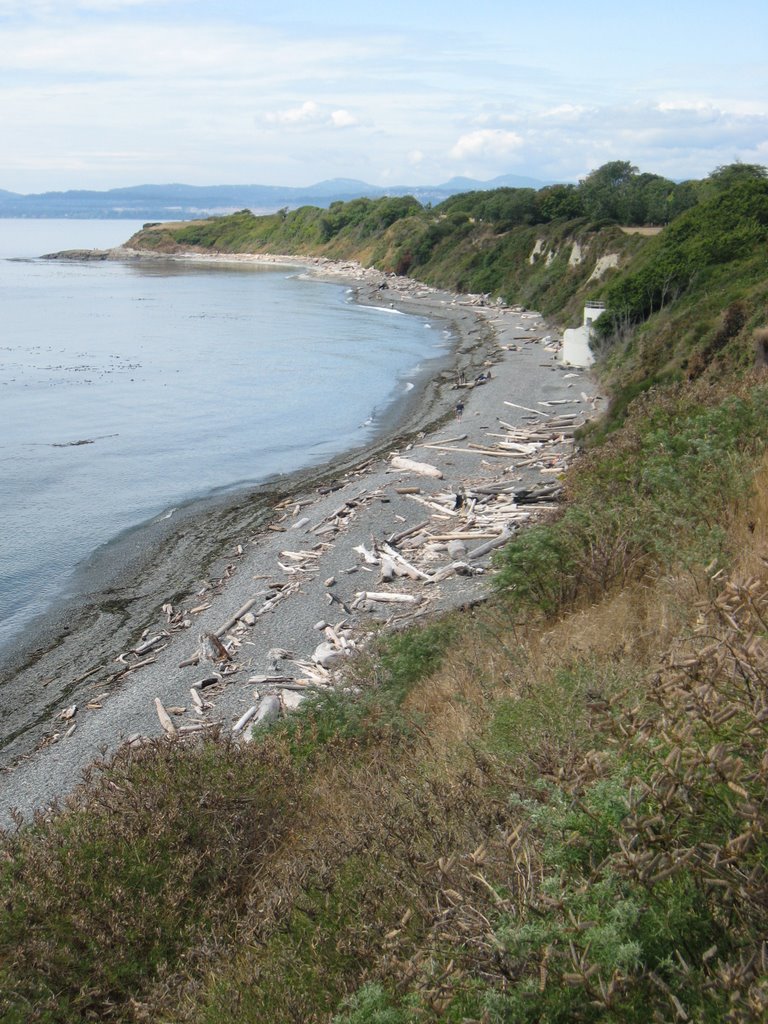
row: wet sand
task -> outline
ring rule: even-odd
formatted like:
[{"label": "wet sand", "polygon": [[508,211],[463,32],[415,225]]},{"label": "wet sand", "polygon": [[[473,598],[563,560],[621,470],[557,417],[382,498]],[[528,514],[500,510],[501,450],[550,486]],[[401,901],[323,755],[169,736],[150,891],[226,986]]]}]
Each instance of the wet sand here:
[{"label": "wet sand", "polygon": [[[323,636],[317,623],[343,624],[351,636],[394,618],[392,605],[347,612],[359,591],[379,587],[378,577],[354,550],[408,529],[429,515],[422,502],[431,495],[495,479],[542,481],[541,469],[521,470],[466,447],[486,443],[501,419],[515,424],[531,418],[506,402],[531,407],[539,400],[576,401],[582,389],[592,390],[585,372],[567,374],[548,340],[551,333],[539,317],[519,311],[476,305],[471,298],[431,290],[408,279],[396,279],[349,264],[240,256],[215,258],[220,262],[264,262],[304,266],[306,273],[351,284],[358,300],[446,321],[457,335],[449,367],[426,381],[393,410],[377,441],[320,467],[272,480],[258,488],[194,502],[167,520],[136,528],[81,568],[81,592],[36,622],[0,668],[2,746],[0,750],[0,825],[8,825],[12,807],[27,817],[71,793],[86,767],[130,738],[162,736],[154,700],[185,709],[177,724],[194,721],[189,686],[210,672],[212,665],[181,665],[196,653],[201,632],[215,632],[248,601],[261,594],[254,609],[275,594],[281,599],[250,627],[239,624],[233,673],[214,689],[204,719],[227,731],[253,701],[252,676],[286,672],[299,678]],[[413,586],[419,616],[481,600],[488,590],[488,574],[450,577],[432,588]],[[443,480],[392,469],[389,459],[395,451],[440,468]],[[142,658],[132,653],[143,640],[164,633],[170,634],[146,654],[144,666],[121,673]],[[424,449],[418,446],[460,434],[467,435],[461,450]],[[469,381],[490,368],[492,378],[480,387],[457,391],[452,387],[462,372]],[[341,508],[340,529],[332,534],[314,532]],[[465,407],[460,425],[454,421],[454,408],[460,397]],[[111,258],[147,258],[118,249]],[[282,553],[306,553],[306,560],[292,561]],[[291,651],[292,659],[276,659],[275,649]],[[402,491],[417,486],[422,503]],[[63,709],[77,706],[72,718],[61,718]],[[592,413],[582,402],[568,407]],[[172,605],[174,620],[162,609]]]}]

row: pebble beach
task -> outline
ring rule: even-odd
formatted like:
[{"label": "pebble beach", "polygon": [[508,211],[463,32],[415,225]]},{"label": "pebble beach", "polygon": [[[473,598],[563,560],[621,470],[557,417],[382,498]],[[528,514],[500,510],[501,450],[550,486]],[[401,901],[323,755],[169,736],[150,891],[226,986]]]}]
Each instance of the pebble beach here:
[{"label": "pebble beach", "polygon": [[[19,706],[5,716],[0,764],[0,826],[10,826],[13,810],[27,819],[67,800],[91,763],[114,753],[123,743],[137,745],[167,736],[186,743],[213,730],[247,742],[253,722],[291,711],[318,692],[344,686],[343,668],[372,634],[485,600],[490,588],[493,551],[512,535],[556,506],[559,479],[573,454],[573,428],[601,410],[589,372],[562,366],[557,335],[537,313],[488,303],[482,297],[455,295],[351,264],[285,257],[183,255],[176,259],[269,262],[302,267],[302,273],[349,283],[357,301],[439,319],[456,338],[450,364],[399,405],[375,442],[320,467],[270,481],[256,489],[193,503],[171,521],[131,535],[107,563],[89,565],[89,584],[76,601],[63,603],[28,635],[2,668]],[[119,248],[108,255],[114,259],[161,259]]]}]

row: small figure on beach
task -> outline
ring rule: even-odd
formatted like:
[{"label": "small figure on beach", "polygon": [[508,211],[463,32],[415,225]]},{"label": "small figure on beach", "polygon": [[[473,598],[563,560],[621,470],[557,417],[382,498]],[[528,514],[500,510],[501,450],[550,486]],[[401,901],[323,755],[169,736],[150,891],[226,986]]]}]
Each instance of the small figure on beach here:
[{"label": "small figure on beach", "polygon": [[464,408],[464,403],[460,401],[457,404],[455,408],[455,415],[457,421],[461,421]]}]

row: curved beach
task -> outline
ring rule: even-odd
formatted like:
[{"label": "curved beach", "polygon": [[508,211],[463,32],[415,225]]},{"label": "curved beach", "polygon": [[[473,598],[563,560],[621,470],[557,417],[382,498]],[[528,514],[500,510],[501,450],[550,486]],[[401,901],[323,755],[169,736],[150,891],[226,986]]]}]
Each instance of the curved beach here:
[{"label": "curved beach", "polygon": [[[296,679],[295,687],[335,685],[335,664],[360,644],[371,623],[397,624],[447,608],[471,604],[487,593],[489,552],[470,560],[470,570],[453,571],[445,536],[458,532],[480,547],[488,525],[473,529],[474,506],[457,499],[477,487],[488,489],[552,484],[569,456],[568,433],[531,459],[509,447],[493,450],[504,431],[571,410],[582,419],[596,407],[587,375],[562,368],[550,332],[539,316],[519,310],[485,306],[471,297],[447,294],[354,265],[281,257],[187,255],[174,258],[301,265],[308,273],[352,284],[356,299],[446,321],[457,335],[451,365],[414,391],[392,413],[376,442],[321,466],[271,481],[255,489],[194,502],[169,520],[138,528],[85,567],[80,593],[38,622],[1,668],[19,706],[5,710],[0,758],[0,823],[8,825],[13,807],[27,817],[71,793],[87,766],[125,743],[164,735],[157,703],[173,710],[171,727],[194,734],[212,727],[228,732],[255,700],[278,688],[277,677]],[[381,566],[367,560],[376,547],[403,535],[418,536],[428,535],[421,548],[395,551],[415,571],[381,582]],[[219,666],[196,658],[203,633],[220,635],[233,659]],[[218,669],[223,679],[196,691],[207,706],[200,711],[192,690]],[[391,460],[397,455],[433,467],[435,476]],[[359,600],[360,593],[399,595],[398,601]],[[117,259],[157,258],[121,249],[108,254]],[[330,648],[326,666],[317,654],[321,643]],[[460,423],[453,412],[460,400],[464,406]]]}]

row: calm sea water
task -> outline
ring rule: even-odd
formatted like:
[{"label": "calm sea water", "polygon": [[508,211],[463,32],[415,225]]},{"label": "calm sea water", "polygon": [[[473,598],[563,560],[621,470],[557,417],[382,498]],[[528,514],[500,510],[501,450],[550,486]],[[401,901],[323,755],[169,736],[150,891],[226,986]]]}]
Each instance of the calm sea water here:
[{"label": "calm sea water", "polygon": [[353,304],[346,287],[301,279],[289,269],[199,267],[174,264],[60,263],[30,258],[65,248],[106,247],[123,242],[139,226],[129,222],[0,220],[0,648],[65,589],[76,565],[125,530],[155,517],[169,515],[178,504],[314,464],[372,439],[382,413],[406,392],[428,361],[444,355],[449,341],[443,330],[419,318]]}]

